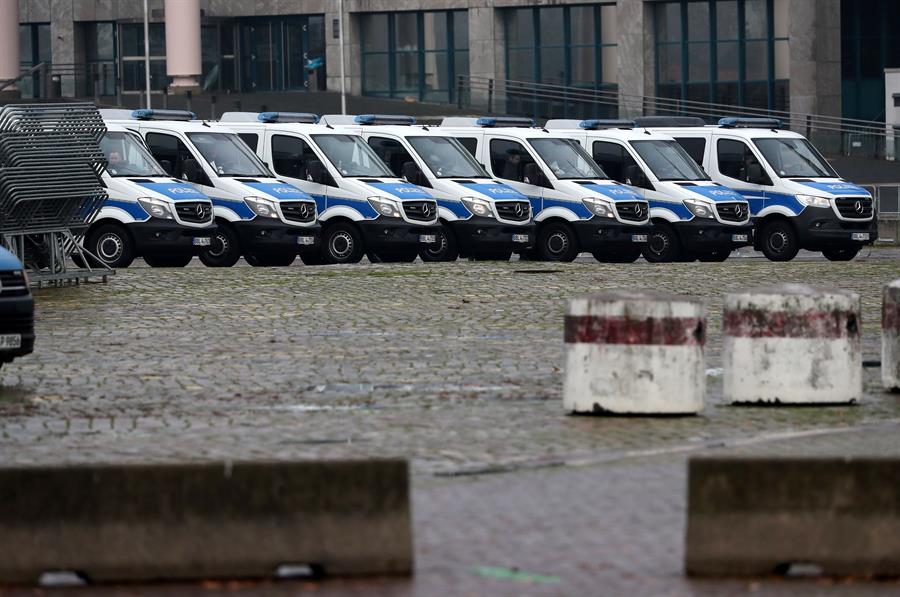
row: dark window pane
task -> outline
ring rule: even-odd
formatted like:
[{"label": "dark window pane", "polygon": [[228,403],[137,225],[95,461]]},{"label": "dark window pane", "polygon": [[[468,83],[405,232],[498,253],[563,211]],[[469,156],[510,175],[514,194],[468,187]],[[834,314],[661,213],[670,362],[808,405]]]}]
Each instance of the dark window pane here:
[{"label": "dark window pane", "polygon": [[470,71],[469,68],[469,51],[458,51],[454,53],[454,58],[455,74],[457,77],[461,75],[468,75]]},{"label": "dark window pane", "polygon": [[365,93],[386,93],[390,90],[389,83],[389,58],[388,54],[375,54],[363,56],[364,73],[363,88]]},{"label": "dark window pane", "polygon": [[[149,28],[149,36],[150,40],[149,47],[151,56],[165,56],[166,52],[165,47],[165,31],[164,24],[151,24]],[[143,56],[143,47],[140,52]]]},{"label": "dark window pane", "polygon": [[595,47],[574,47],[571,51],[571,63],[572,67],[571,80],[572,85],[586,87],[593,87],[596,83],[596,70]]},{"label": "dark window pane", "polygon": [[474,157],[476,156],[477,148],[477,138],[461,138],[456,138],[469,152]]},{"label": "dark window pane", "polygon": [[745,0],[745,36],[747,39],[760,38],[767,38],[767,15],[766,0]]},{"label": "dark window pane", "polygon": [[182,178],[184,161],[188,159],[195,159],[184,143],[180,139],[173,135],[160,133],[147,133],[146,138],[147,145],[155,160],[161,163],[164,161],[168,162],[172,176],[176,178]]},{"label": "dark window pane", "polygon": [[[592,146],[592,156],[594,160],[610,178],[619,182],[625,182],[624,172],[625,159],[628,154],[622,146],[616,143],[600,141],[595,141]],[[633,164],[633,159],[629,161]]]},{"label": "dark window pane", "polygon": [[591,45],[595,43],[595,31],[594,6],[575,6],[570,8],[570,19],[571,41],[572,45]]},{"label": "dark window pane", "polygon": [[676,140],[694,160],[699,166],[703,164],[706,140],[702,138],[681,138],[675,137]]},{"label": "dark window pane", "polygon": [[564,44],[564,10],[561,6],[557,8],[544,8],[539,10],[541,45],[560,45]]},{"label": "dark window pane", "polygon": [[673,83],[680,82],[682,78],[681,73],[681,45],[677,44],[667,44],[658,46],[658,57],[659,79],[659,83]]},{"label": "dark window pane", "polygon": [[660,3],[655,6],[658,42],[676,42],[682,40],[681,27],[681,6],[677,3]]},{"label": "dark window pane", "polygon": [[424,81],[425,91],[446,90],[450,88],[449,73],[449,61],[447,52],[427,52],[424,57]]},{"label": "dark window pane", "polygon": [[388,51],[388,14],[363,14],[361,17],[361,32],[364,52],[373,51]]},{"label": "dark window pane", "polygon": [[681,89],[680,85],[665,84],[661,84],[657,86],[657,92],[658,96],[664,98],[677,99],[681,99]]},{"label": "dark window pane", "polygon": [[717,44],[717,79],[721,81],[737,81],[739,78],[739,46],[738,42],[725,42]]},{"label": "dark window pane", "polygon": [[395,27],[394,36],[395,49],[399,51],[408,50],[416,50],[418,47],[418,38],[417,13],[395,13],[394,16]]},{"label": "dark window pane", "polygon": [[533,12],[531,8],[525,8],[521,9],[511,9],[504,11],[507,40],[508,47],[527,47],[535,45],[534,32],[534,27],[532,19]]},{"label": "dark window pane", "polygon": [[561,84],[565,84],[565,48],[542,48],[540,52],[541,64],[541,82],[546,83]]},{"label": "dark window pane", "polygon": [[490,163],[494,176],[504,179],[524,182],[526,165],[535,163],[533,159],[521,144],[517,142],[498,139],[493,139],[490,143]]},{"label": "dark window pane", "polygon": [[691,83],[687,85],[686,95],[685,99],[689,101],[700,102],[711,102],[710,93],[710,88],[708,83]]},{"label": "dark window pane", "polygon": [[305,141],[297,137],[282,135],[274,135],[271,140],[272,159],[275,172],[280,175],[303,180],[307,178],[308,163],[313,160],[318,160],[317,156]]},{"label": "dark window pane", "polygon": [[534,73],[535,67],[533,50],[529,49],[517,50],[511,48],[508,52],[508,59],[509,63],[508,68],[508,77],[513,80],[520,81],[534,81]]},{"label": "dark window pane", "polygon": [[688,80],[693,81],[707,81],[710,77],[710,44],[705,42],[695,43],[688,44]]},{"label": "dark window pane", "polygon": [[383,137],[369,137],[368,144],[397,177],[404,177],[404,172],[403,164],[407,162],[415,162],[398,140]]},{"label": "dark window pane", "polygon": [[745,182],[747,182],[747,175],[752,166],[756,165],[761,168],[759,162],[745,143],[741,141],[725,139],[720,139],[717,143],[717,155],[719,172],[723,175],[727,177]]},{"label": "dark window pane", "polygon": [[453,41],[455,50],[468,49],[468,20],[469,18],[468,11],[462,10],[452,12],[452,14],[454,33]]},{"label": "dark window pane", "polygon": [[220,48],[223,55],[227,56],[234,55],[235,51],[234,48],[235,42],[234,38],[235,34],[233,24],[222,23],[220,27]]},{"label": "dark window pane", "polygon": [[143,47],[143,30],[141,25],[121,25],[121,35],[122,39],[121,43],[123,56],[141,56],[144,54]]},{"label": "dark window pane", "polygon": [[704,41],[709,39],[710,20],[709,13],[709,5],[705,2],[693,2],[687,4],[687,18],[688,40],[693,41]]},{"label": "dark window pane", "polygon": [[738,105],[738,82],[719,82],[716,85],[714,102],[721,104]]},{"label": "dark window pane", "polygon": [[764,41],[747,41],[745,51],[746,62],[745,67],[745,80],[766,80],[768,77],[768,43]]},{"label": "dark window pane", "polygon": [[443,12],[425,12],[423,15],[423,26],[424,50],[446,49],[448,47],[447,30],[447,15]]},{"label": "dark window pane", "polygon": [[764,108],[768,108],[768,85],[764,82],[746,82],[744,88],[744,105],[749,107]]},{"label": "dark window pane", "polygon": [[739,29],[737,4],[737,0],[728,0],[716,2],[716,34],[718,40],[737,40]]},{"label": "dark window pane", "polygon": [[419,80],[419,69],[418,60],[419,54],[412,52],[403,52],[395,54],[394,58],[395,62],[396,91],[407,92],[418,92]]},{"label": "dark window pane", "polygon": [[259,135],[255,133],[238,133],[238,135],[245,144],[249,147],[255,152],[257,152]]}]

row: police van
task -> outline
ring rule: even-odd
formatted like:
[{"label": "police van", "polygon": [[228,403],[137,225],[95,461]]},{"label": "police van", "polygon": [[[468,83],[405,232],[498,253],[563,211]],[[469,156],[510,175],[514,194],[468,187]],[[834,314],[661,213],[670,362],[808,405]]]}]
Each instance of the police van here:
[{"label": "police van", "polygon": [[608,176],[617,181],[631,186],[649,202],[653,230],[642,255],[650,262],[693,261],[725,261],[734,249],[752,244],[752,227],[748,202],[742,195],[712,180],[672,137],[635,127],[633,120],[549,120],[544,128],[578,140]]},{"label": "police van", "polygon": [[533,251],[523,254],[527,258],[554,261],[573,261],[582,251],[589,251],[598,261],[622,263],[636,261],[647,242],[650,231],[649,207],[647,201],[629,187],[610,179],[575,139],[534,126],[534,121],[527,118],[503,117],[462,118],[444,118],[439,130],[442,134],[454,136],[483,166],[491,175],[529,198],[536,227],[536,239]]},{"label": "police van", "polygon": [[[215,230],[212,204],[209,198],[191,186],[173,178],[160,167],[137,134],[117,125],[106,123],[107,130],[99,144],[107,159],[107,167],[101,176],[108,195],[80,243],[92,255],[111,267],[118,268],[128,267],[136,257],[142,257],[152,267],[184,267],[203,248],[209,246]],[[81,256],[73,254],[73,259],[80,262]]]},{"label": "police van", "polygon": [[782,129],[778,119],[733,117],[721,119],[717,125],[708,126],[700,119],[682,118],[673,122],[667,117],[646,117],[635,121],[641,126],[647,126],[674,137],[697,162],[702,165],[714,180],[741,193],[749,202],[756,229],[755,247],[772,261],[790,261],[802,249],[821,252],[828,259],[834,261],[850,261],[863,246],[875,242],[877,235],[874,201],[870,193],[860,186],[844,181],[807,139],[798,133]]},{"label": "police van", "polygon": [[275,177],[269,170],[233,131],[196,120],[194,113],[174,110],[141,110],[132,111],[129,119],[108,118],[109,120],[141,135],[154,157],[170,176],[188,182],[212,199],[216,230],[210,246],[202,248],[199,256],[203,263],[212,267],[233,266],[242,255],[253,266],[290,265],[299,253],[317,250],[319,228],[314,200],[300,189]]},{"label": "police van", "polygon": [[360,136],[350,131],[319,123],[318,115],[303,113],[272,112],[260,113],[234,112],[222,114],[219,125],[235,131],[280,178],[303,189],[316,199],[323,230],[321,252],[300,255],[304,263],[357,263],[365,254],[372,262],[410,262],[416,259],[420,249],[437,243],[440,227],[435,200],[428,192],[395,176]]},{"label": "police van", "polygon": [[414,117],[369,114],[353,116],[331,115],[323,116],[323,122],[361,135],[396,176],[425,189],[436,198],[442,226],[437,243],[423,248],[419,254],[424,261],[453,261],[459,256],[477,258],[508,260],[513,252],[530,249],[534,241],[534,230],[528,198],[508,185],[493,180],[487,172],[459,142],[436,127],[416,126]]}]

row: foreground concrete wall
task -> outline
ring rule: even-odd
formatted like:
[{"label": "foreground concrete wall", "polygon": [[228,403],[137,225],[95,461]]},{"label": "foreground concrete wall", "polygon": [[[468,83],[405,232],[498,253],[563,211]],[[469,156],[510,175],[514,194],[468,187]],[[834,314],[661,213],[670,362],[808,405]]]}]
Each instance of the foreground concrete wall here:
[{"label": "foreground concrete wall", "polygon": [[412,546],[407,463],[399,460],[241,463],[0,468],[0,583],[35,584],[44,570],[75,570],[95,582],[171,578],[225,578],[273,576],[281,564],[309,564],[327,574],[409,574],[412,569]]},{"label": "foreground concrete wall", "polygon": [[765,575],[785,570],[789,565],[800,563],[818,566],[824,574],[868,576],[900,574],[900,485],[900,459],[856,459],[734,458],[694,458],[689,463],[686,573],[696,575]]}]

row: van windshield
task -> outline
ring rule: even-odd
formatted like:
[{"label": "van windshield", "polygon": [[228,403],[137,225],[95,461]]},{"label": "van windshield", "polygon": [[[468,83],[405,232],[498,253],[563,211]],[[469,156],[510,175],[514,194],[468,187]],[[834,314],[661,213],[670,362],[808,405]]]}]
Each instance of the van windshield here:
[{"label": "van windshield", "polygon": [[230,133],[195,132],[186,134],[203,157],[218,175],[224,177],[273,177],[265,166],[236,134]]},{"label": "van windshield", "polygon": [[657,179],[661,181],[686,181],[709,180],[709,178],[677,141],[671,140],[658,140],[649,140],[631,141],[630,143],[635,149]]},{"label": "van windshield", "polygon": [[549,138],[529,139],[529,142],[558,179],[608,179],[608,177],[578,142],[571,139]]},{"label": "van windshield", "polygon": [[448,137],[426,136],[407,137],[410,144],[416,152],[425,162],[437,178],[449,178],[453,177],[468,178],[489,178],[487,172],[476,162],[472,156],[456,139]]},{"label": "van windshield", "polygon": [[335,168],[345,177],[396,177],[366,143],[359,136],[353,135],[330,134],[328,135],[312,135],[312,138]]},{"label": "van windshield", "polygon": [[765,138],[752,140],[771,167],[782,178],[808,177],[820,177],[837,178],[838,174],[806,139],[798,138]]},{"label": "van windshield", "polygon": [[100,142],[100,147],[107,160],[107,173],[113,177],[167,177],[168,175],[159,165],[150,153],[132,134],[125,132],[107,131]]}]

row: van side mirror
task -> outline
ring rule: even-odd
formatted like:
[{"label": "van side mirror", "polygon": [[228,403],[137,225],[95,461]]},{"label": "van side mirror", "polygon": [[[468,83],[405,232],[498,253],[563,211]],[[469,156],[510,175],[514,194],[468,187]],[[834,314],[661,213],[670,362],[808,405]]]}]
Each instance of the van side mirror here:
[{"label": "van side mirror", "polygon": [[182,166],[183,178],[189,182],[197,184],[206,184],[206,178],[198,162],[191,158],[183,160]]},{"label": "van side mirror", "polygon": [[159,160],[159,164],[164,171],[170,176],[174,176],[174,172],[171,160]]},{"label": "van side mirror", "polygon": [[330,177],[323,163],[320,160],[312,159],[307,162],[306,175],[307,181],[319,184],[327,185],[330,184]]},{"label": "van side mirror", "polygon": [[538,186],[549,187],[549,182],[545,175],[538,165],[538,164],[532,162],[525,165],[524,170],[524,178],[523,182]]},{"label": "van side mirror", "polygon": [[402,168],[403,176],[409,183],[421,186],[431,187],[431,185],[427,178],[415,162],[409,161],[403,163]]}]

